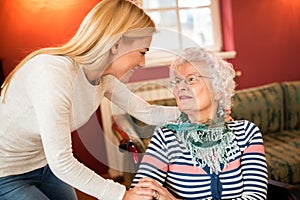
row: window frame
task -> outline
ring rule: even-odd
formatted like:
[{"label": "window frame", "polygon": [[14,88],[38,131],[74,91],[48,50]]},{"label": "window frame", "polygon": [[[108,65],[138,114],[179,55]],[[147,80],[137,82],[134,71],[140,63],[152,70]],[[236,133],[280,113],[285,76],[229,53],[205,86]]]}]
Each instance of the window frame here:
[{"label": "window frame", "polygon": [[[235,57],[236,53],[235,51],[224,52],[223,49],[223,41],[221,19],[221,4],[220,0],[211,0],[211,4],[208,6],[185,7],[178,7],[178,1],[180,0],[176,0],[176,7],[153,8],[143,8],[146,12],[153,12],[151,11],[162,12],[171,10],[175,10],[177,18],[178,31],[183,35],[179,18],[180,18],[180,10],[184,9],[205,8],[205,7],[210,8],[211,12],[212,25],[213,33],[214,44],[215,45],[206,47],[207,48],[214,51],[215,52],[221,57],[224,59],[228,59],[233,58]],[[171,64],[172,61],[174,57],[167,53],[155,53],[149,52],[147,56],[147,60],[146,67],[151,67],[167,65]],[[142,0],[140,0],[141,6],[142,7]]]}]

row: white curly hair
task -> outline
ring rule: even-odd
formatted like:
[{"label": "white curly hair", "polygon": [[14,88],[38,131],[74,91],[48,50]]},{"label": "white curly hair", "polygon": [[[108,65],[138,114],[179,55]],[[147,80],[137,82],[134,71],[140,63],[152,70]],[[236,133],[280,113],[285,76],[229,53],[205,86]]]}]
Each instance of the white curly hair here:
[{"label": "white curly hair", "polygon": [[231,99],[235,92],[236,84],[234,80],[235,76],[235,71],[230,63],[222,59],[214,53],[202,48],[193,47],[185,49],[183,54],[176,57],[170,68],[170,77],[172,81],[176,76],[176,72],[177,66],[187,63],[191,63],[199,72],[203,71],[203,64],[201,64],[201,71],[199,66],[199,62],[204,63],[206,76],[213,77],[212,79],[206,79],[211,82],[212,90],[215,94],[221,94],[219,101],[219,106],[218,111],[220,115],[224,115],[225,109],[230,109],[232,105]]}]

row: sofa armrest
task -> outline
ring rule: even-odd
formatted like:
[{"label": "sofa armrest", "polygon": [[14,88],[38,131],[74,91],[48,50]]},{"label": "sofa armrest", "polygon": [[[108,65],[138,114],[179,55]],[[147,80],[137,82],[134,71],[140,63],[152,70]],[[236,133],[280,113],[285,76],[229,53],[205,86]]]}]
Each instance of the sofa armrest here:
[{"label": "sofa armrest", "polygon": [[285,200],[300,200],[300,190],[296,187],[290,184],[272,180],[269,180],[268,187],[268,200],[278,200],[276,199]]}]

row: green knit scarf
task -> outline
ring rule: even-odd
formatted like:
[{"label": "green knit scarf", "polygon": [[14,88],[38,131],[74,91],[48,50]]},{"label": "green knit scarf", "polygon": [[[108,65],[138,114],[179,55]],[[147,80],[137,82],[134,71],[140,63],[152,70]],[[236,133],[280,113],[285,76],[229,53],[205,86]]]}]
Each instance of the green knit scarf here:
[{"label": "green knit scarf", "polygon": [[208,166],[211,174],[213,173],[218,174],[222,169],[220,168],[225,168],[227,163],[234,159],[237,151],[239,150],[235,137],[235,135],[232,131],[223,120],[217,119],[206,124],[198,124],[190,123],[186,114],[182,113],[179,119],[174,123],[170,123],[166,124],[166,127],[176,132],[176,136],[179,141],[183,143],[190,152],[195,166],[199,166],[201,168]]}]

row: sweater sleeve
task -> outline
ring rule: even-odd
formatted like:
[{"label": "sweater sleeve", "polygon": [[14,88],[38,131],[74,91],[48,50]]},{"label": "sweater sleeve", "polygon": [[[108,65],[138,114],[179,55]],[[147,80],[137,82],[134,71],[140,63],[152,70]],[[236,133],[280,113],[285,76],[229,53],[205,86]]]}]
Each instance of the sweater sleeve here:
[{"label": "sweater sleeve", "polygon": [[106,86],[106,91],[105,96],[109,99],[120,108],[129,114],[142,121],[147,124],[154,125],[161,125],[168,121],[173,121],[177,119],[180,114],[179,108],[171,106],[166,106],[152,105],[148,103],[144,100],[129,90],[127,86],[118,80],[118,79],[111,75],[106,75],[108,76],[103,77],[103,81]]},{"label": "sweater sleeve", "polygon": [[38,121],[43,150],[50,168],[57,177],[74,187],[90,195],[100,199],[122,199],[126,190],[125,186],[103,178],[82,164],[73,157],[71,142],[70,117],[71,116],[74,81],[74,71],[68,71],[62,67],[62,68],[50,66],[44,62],[34,63],[39,66],[33,67],[26,84],[26,89],[36,114],[37,121]]},{"label": "sweater sleeve", "polygon": [[266,199],[268,178],[267,167],[264,148],[263,143],[262,135],[258,127],[253,123],[246,120],[244,122],[244,141],[245,141],[244,145],[245,149],[244,149],[242,158],[241,159],[241,163],[242,173],[244,181],[244,189],[243,193],[242,198],[238,198],[243,200],[250,199]]}]

